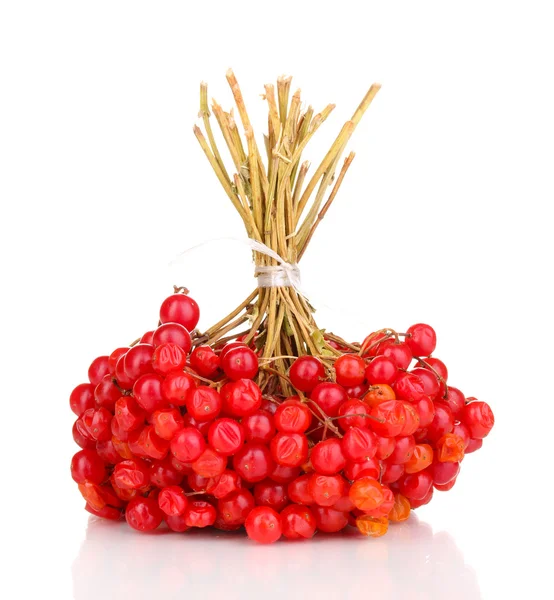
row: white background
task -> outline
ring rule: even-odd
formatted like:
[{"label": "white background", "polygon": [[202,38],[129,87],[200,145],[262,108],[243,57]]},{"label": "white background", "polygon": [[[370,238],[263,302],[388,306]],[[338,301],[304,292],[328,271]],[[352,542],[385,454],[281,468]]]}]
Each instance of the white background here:
[{"label": "white background", "polygon": [[[2,502],[3,598],[112,598],[332,598],[503,599],[512,594],[551,599],[551,504],[553,315],[552,311],[554,107],[552,19],[546,2],[348,2],[248,2],[6,1],[0,5],[0,134],[2,402]],[[68,470],[73,445],[68,395],[85,377],[90,359],[126,344],[156,324],[158,306],[175,282],[187,285],[203,308],[201,325],[207,327],[249,293],[253,285],[247,249],[218,244],[193,253],[175,270],[167,265],[178,252],[207,238],[244,235],[227,197],[222,193],[191,131],[198,111],[198,82],[210,82],[210,93],[228,108],[232,99],[224,77],[227,67],[234,67],[259,132],[264,129],[263,84],[286,72],[318,111],[329,101],[338,105],[306,156],[316,162],[373,80],[384,85],[350,144],[358,154],[336,201],[302,262],[305,286],[319,310],[319,323],[358,341],[373,329],[389,326],[402,330],[414,322],[429,322],[438,332],[437,355],[448,363],[451,383],[491,404],[498,423],[480,452],[467,457],[456,487],[417,512],[419,517],[378,540],[342,538],[258,548],[241,537],[139,535],[121,526],[90,519]]]}]

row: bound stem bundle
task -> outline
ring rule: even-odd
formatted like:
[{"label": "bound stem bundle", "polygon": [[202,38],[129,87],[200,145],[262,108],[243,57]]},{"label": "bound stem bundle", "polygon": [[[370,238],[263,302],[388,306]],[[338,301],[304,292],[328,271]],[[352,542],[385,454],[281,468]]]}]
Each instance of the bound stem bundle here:
[{"label": "bound stem bundle", "polygon": [[[279,77],[276,86],[267,83],[264,96],[268,109],[268,132],[264,137],[264,150],[260,151],[239,85],[233,72],[229,69],[227,76],[242,128],[241,132],[233,110],[226,112],[215,100],[209,109],[207,84],[202,83],[200,89],[200,114],[205,129],[194,126],[194,132],[220,183],[243,221],[248,237],[264,244],[276,252],[288,263],[295,264],[300,261],[315,231],[331,205],[354,158],[354,153],[348,154],[335,178],[341,157],[353,132],[380,88],[378,84],[372,85],[350,119],[344,125],[316,170],[310,176],[310,162],[301,160],[303,152],[316,132],[336,107],[331,103],[315,115],[312,106],[302,110],[300,89],[291,94],[291,77]],[[195,340],[196,345],[231,339],[243,334],[245,343],[254,343],[267,363],[272,363],[272,368],[259,372],[259,384],[270,394],[278,389],[287,395],[293,392],[285,375],[294,357],[310,354],[318,357],[327,365],[340,353],[330,345],[314,320],[313,309],[305,297],[293,287],[258,287],[238,307]],[[214,116],[235,172],[231,175],[226,167],[212,127]],[[278,261],[254,250],[254,264],[261,266],[276,266]]]}]

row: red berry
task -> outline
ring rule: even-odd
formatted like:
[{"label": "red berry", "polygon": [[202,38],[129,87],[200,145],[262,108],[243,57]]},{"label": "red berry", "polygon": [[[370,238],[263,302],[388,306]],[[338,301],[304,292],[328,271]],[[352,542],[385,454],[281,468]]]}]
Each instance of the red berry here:
[{"label": "red berry", "polygon": [[95,407],[94,388],[93,384],[80,384],[71,392],[70,399],[70,406],[72,411],[80,418],[87,409]]},{"label": "red berry", "polygon": [[160,492],[158,498],[158,505],[165,515],[170,516],[178,516],[183,515],[188,502],[184,490],[178,486],[169,486],[163,488]]},{"label": "red berry", "polygon": [[415,446],[415,441],[413,435],[407,435],[409,436],[397,437],[396,441],[395,449],[388,459],[388,463],[401,465],[409,461],[412,456]]},{"label": "red berry", "polygon": [[189,332],[193,331],[198,323],[200,315],[198,304],[191,298],[187,295],[181,294],[173,294],[164,300],[160,309],[160,321],[163,323],[174,322],[183,325]]},{"label": "red berry", "polygon": [[203,436],[195,427],[186,427],[177,433],[171,441],[170,446],[171,454],[180,461],[186,463],[191,463],[197,460],[202,454],[206,448],[206,444]]},{"label": "red berry", "polygon": [[182,465],[180,462],[176,467],[174,464],[174,459],[167,458],[161,461],[156,461],[151,464],[149,468],[149,475],[150,483],[155,486],[160,488],[179,485],[183,479],[183,474]]},{"label": "red berry", "polygon": [[186,364],[187,357],[185,352],[179,345],[172,343],[165,343],[157,346],[152,356],[152,364],[153,370],[161,375],[166,375],[173,371],[178,371],[183,369]]},{"label": "red berry", "polygon": [[245,525],[247,533],[250,539],[260,543],[272,543],[276,541],[281,537],[282,529],[280,516],[276,511],[268,507],[256,507],[251,511],[246,520]]},{"label": "red berry", "polygon": [[463,393],[458,389],[454,387],[448,386],[446,392],[446,396],[441,400],[450,407],[452,414],[455,419],[459,419],[462,412],[464,408],[466,399]]},{"label": "red berry", "polygon": [[120,462],[115,466],[113,474],[113,481],[118,488],[132,490],[140,489],[148,485],[150,480],[150,474],[148,464],[139,458]]},{"label": "red berry", "polygon": [[396,443],[394,437],[388,437],[377,435],[377,448],[376,457],[381,460],[385,460],[391,455],[395,448]]},{"label": "red berry", "polygon": [[436,333],[431,326],[424,324],[417,324],[408,328],[405,343],[408,345],[414,356],[419,357],[423,357],[431,355],[436,346]]},{"label": "red berry", "polygon": [[223,418],[215,421],[211,424],[208,435],[208,439],[211,447],[221,454],[227,456],[235,454],[243,444],[245,439],[242,425],[233,419],[227,418]]},{"label": "red berry", "polygon": [[414,404],[415,409],[416,408],[419,418],[419,426],[422,428],[428,427],[433,421],[435,414],[435,406],[432,400],[428,397],[424,397]]},{"label": "red berry", "polygon": [[162,439],[170,441],[176,433],[182,429],[184,425],[184,422],[180,412],[178,409],[172,408],[174,409],[166,409],[155,411],[151,416],[151,421],[154,427],[156,434]]},{"label": "red berry", "polygon": [[122,458],[115,446],[111,438],[110,440],[96,441],[96,451],[98,455],[105,463],[110,465],[114,465],[122,460]]},{"label": "red berry", "polygon": [[142,375],[149,373],[153,371],[152,358],[154,351],[154,347],[151,345],[139,343],[128,350],[128,352],[123,356],[125,374],[130,380],[135,381]]},{"label": "red berry", "polygon": [[313,447],[310,458],[313,467],[317,473],[324,475],[333,475],[342,471],[346,464],[346,459],[342,451],[341,443],[337,438],[332,438],[318,443]]},{"label": "red berry", "polygon": [[127,506],[125,516],[128,524],[133,528],[140,531],[148,531],[156,529],[162,521],[163,515],[156,500],[152,498],[138,497],[131,500]]},{"label": "red berry", "polygon": [[300,467],[292,467],[275,464],[269,476],[272,481],[283,484],[287,484],[299,476],[300,472]]},{"label": "red berry", "polygon": [[395,364],[398,369],[407,370],[410,364],[413,356],[412,352],[407,344],[401,342],[397,343],[395,340],[389,339],[379,345],[379,354],[391,360]]},{"label": "red berry", "polygon": [[259,386],[251,380],[247,379],[241,379],[233,383],[227,385],[222,389],[222,393],[225,413],[237,417],[245,417],[253,414],[260,408],[262,400],[262,395]]},{"label": "red berry", "polygon": [[295,504],[291,504],[281,511],[282,533],[287,539],[307,539],[312,538],[315,533],[316,527],[316,520],[311,510],[305,506]]},{"label": "red berry", "polygon": [[351,354],[345,354],[338,357],[334,365],[337,383],[345,387],[353,387],[362,384],[365,378],[365,372],[366,366],[364,360],[359,356]]},{"label": "red berry", "polygon": [[186,531],[190,528],[186,523],[184,515],[180,515],[176,516],[166,516],[165,520],[168,526],[172,531],[181,533]]},{"label": "red berry", "polygon": [[149,414],[160,408],[165,403],[162,392],[162,384],[163,380],[161,376],[155,373],[148,373],[138,378],[133,385],[133,394],[139,406]]},{"label": "red berry", "polygon": [[424,395],[428,396],[433,400],[440,398],[441,390],[443,395],[446,390],[444,383],[441,383],[435,374],[427,368],[415,368],[409,373],[418,376],[423,385]]},{"label": "red berry", "polygon": [[206,492],[218,499],[226,498],[228,496],[232,493],[240,489],[242,484],[240,477],[236,472],[227,469],[220,475],[210,479],[206,485]]},{"label": "red berry", "polygon": [[292,365],[289,372],[289,376],[293,386],[298,390],[304,392],[311,392],[321,380],[325,378],[325,370],[323,365],[320,360],[312,356],[303,356],[296,359]]},{"label": "red berry", "polygon": [[427,437],[430,441],[435,442],[445,434],[451,432],[454,426],[454,419],[449,406],[441,402],[435,402],[435,415],[432,422],[427,429]]},{"label": "red berry", "polygon": [[242,479],[249,482],[258,482],[268,477],[273,468],[274,464],[270,451],[266,446],[258,443],[247,443],[233,456],[233,467]]},{"label": "red berry", "polygon": [[114,375],[118,386],[124,390],[128,390],[132,389],[135,380],[131,378],[126,374],[125,369],[125,358],[127,353],[123,353],[118,359],[115,368]]},{"label": "red berry", "polygon": [[320,506],[325,506],[329,507],[334,505],[344,494],[346,490],[346,483],[343,477],[339,475],[332,475],[328,476],[324,475],[314,474],[310,477],[308,484],[308,489],[315,503]]},{"label": "red berry", "polygon": [[341,512],[331,507],[315,506],[311,508],[316,520],[317,529],[326,533],[335,533],[345,528],[348,524],[348,520],[347,513]]},{"label": "red berry", "polygon": [[465,454],[468,454],[474,452],[478,450],[482,447],[483,443],[483,439],[470,439],[468,444],[465,450]]},{"label": "red berry", "polygon": [[102,483],[106,475],[105,465],[102,459],[92,450],[83,449],[75,454],[71,461],[71,474],[73,479],[78,483],[83,483],[87,481],[98,484]]},{"label": "red berry", "polygon": [[377,440],[375,434],[367,428],[352,427],[346,431],[341,443],[342,447],[342,452],[347,460],[355,462],[361,462],[367,459],[374,457],[377,451]]},{"label": "red berry", "polygon": [[162,395],[168,402],[177,406],[184,406],[186,403],[186,398],[190,390],[196,388],[196,383],[192,376],[181,371],[173,371],[175,372],[168,373],[162,383]]},{"label": "red berry", "polygon": [[187,354],[190,352],[192,345],[190,334],[188,330],[185,327],[178,323],[164,323],[155,330],[152,337],[152,345],[157,347],[166,344],[174,344],[178,346]]},{"label": "red berry", "polygon": [[[400,399],[412,402],[416,402],[428,395],[425,391],[424,383],[420,377],[416,374],[407,372],[403,372],[398,377],[393,387],[397,398]],[[437,383],[437,391],[438,389],[438,381]]]},{"label": "red berry", "polygon": [[91,514],[95,516],[115,521],[120,521],[122,514],[121,509],[117,508],[114,508],[110,506],[106,506],[101,509],[97,510],[87,503],[84,509]]},{"label": "red berry", "polygon": [[279,484],[269,479],[267,479],[255,484],[254,489],[254,498],[257,506],[268,506],[277,511],[281,510],[290,502],[287,493],[287,485]]},{"label": "red berry", "polygon": [[240,489],[219,500],[218,505],[218,511],[221,518],[227,525],[243,525],[249,514],[254,508],[255,504],[254,497],[247,489]]},{"label": "red berry", "polygon": [[195,473],[205,478],[211,478],[216,477],[222,474],[227,466],[227,462],[226,458],[208,446],[199,458],[191,464]]},{"label": "red berry", "polygon": [[432,487],[433,481],[433,477],[428,469],[411,474],[406,474],[399,482],[399,492],[411,500],[423,500]]},{"label": "red berry", "polygon": [[94,359],[91,364],[88,370],[88,377],[91,384],[95,386],[101,381],[103,377],[110,374],[109,360],[109,356],[101,356]]},{"label": "red berry", "polygon": [[77,419],[74,423],[72,428],[72,432],[73,438],[77,445],[84,449],[94,449],[96,445],[95,441],[89,433],[83,423],[81,419]]},{"label": "red berry", "polygon": [[201,528],[208,527],[214,524],[217,515],[215,507],[205,501],[196,500],[188,503],[183,514],[185,524],[189,527],[194,527]]},{"label": "red berry", "polygon": [[210,421],[217,417],[221,409],[221,395],[214,389],[207,386],[198,386],[197,388],[190,391],[186,399],[186,403],[187,409],[190,415],[200,422]]},{"label": "red berry", "polygon": [[213,376],[218,370],[220,366],[220,359],[214,352],[210,346],[199,346],[194,349],[190,355],[190,364],[192,369],[202,377],[209,378]]},{"label": "red berry", "polygon": [[242,419],[242,424],[244,431],[246,440],[249,442],[259,442],[265,444],[269,443],[274,436],[276,431],[273,415],[263,410],[260,410],[248,416],[247,416]]},{"label": "red berry", "polygon": [[102,441],[111,439],[111,421],[113,416],[111,412],[103,407],[96,409],[89,409],[82,415],[82,421],[90,435],[95,441]]},{"label": "red berry", "polygon": [[275,426],[279,431],[293,433],[304,433],[310,427],[312,420],[312,415],[306,405],[294,398],[290,398],[281,404],[277,409],[274,416]]},{"label": "red berry", "polygon": [[258,356],[249,348],[244,346],[234,348],[225,353],[221,361],[221,366],[226,376],[234,381],[241,379],[251,379],[258,373]]},{"label": "red berry", "polygon": [[115,406],[115,418],[117,421],[119,426],[123,431],[128,432],[143,426],[146,416],[145,411],[141,408],[133,397],[129,396],[123,396],[116,401]]},{"label": "red berry", "polygon": [[398,369],[395,363],[391,359],[384,356],[376,356],[369,364],[365,370],[365,377],[370,384],[392,384],[396,379],[398,375]]},{"label": "red berry", "polygon": [[391,463],[389,458],[389,460],[383,463],[383,467],[381,475],[381,483],[386,484],[390,484],[395,482],[399,480],[405,472],[405,468],[404,464],[397,464]]},{"label": "red berry", "polygon": [[144,454],[150,458],[157,460],[161,460],[167,456],[169,449],[169,442],[163,439],[156,434],[153,425],[148,425],[142,429],[136,443],[143,450]]},{"label": "red berry", "polygon": [[354,481],[363,477],[371,477],[375,479],[379,478],[381,474],[381,467],[378,460],[374,458],[370,459],[367,459],[362,462],[347,462],[347,463],[344,469],[344,476],[351,481]]},{"label": "red berry", "polygon": [[474,401],[466,405],[462,413],[461,419],[468,429],[472,438],[475,439],[483,439],[489,434],[495,422],[493,413],[490,407],[486,402]]},{"label": "red berry", "polygon": [[370,414],[370,410],[367,404],[360,400],[352,399],[343,403],[339,409],[338,413],[340,417],[337,421],[340,427],[346,432],[351,427],[358,427],[360,428],[369,427],[371,419],[367,416]]},{"label": "red berry", "polygon": [[344,388],[336,383],[325,382],[317,385],[310,394],[310,399],[321,408],[323,412],[326,416],[333,417],[337,416],[341,405],[349,399]]},{"label": "red berry", "polygon": [[271,455],[276,463],[282,465],[292,467],[296,467],[300,466],[306,462],[308,457],[308,440],[305,435],[296,433],[289,433],[279,432],[273,439],[270,445],[271,451]]},{"label": "red berry", "polygon": [[435,485],[446,485],[458,476],[460,469],[460,464],[457,462],[442,462],[434,461],[429,470]]},{"label": "red berry", "polygon": [[312,475],[306,474],[295,479],[288,484],[287,491],[289,498],[294,502],[298,504],[309,505],[314,504],[314,500],[309,485]]},{"label": "red berry", "polygon": [[394,437],[400,434],[405,426],[406,416],[405,408],[402,402],[395,400],[390,400],[373,407],[370,413],[373,418],[370,421],[371,428],[379,435],[387,437]]},{"label": "red berry", "polygon": [[115,375],[116,365],[120,357],[127,353],[130,347],[122,347],[118,348],[111,353],[108,359],[109,373],[113,376]]},{"label": "red berry", "polygon": [[97,405],[104,407],[110,410],[113,410],[115,403],[122,395],[120,391],[113,381],[111,375],[105,375],[97,385],[94,391],[95,400]]}]

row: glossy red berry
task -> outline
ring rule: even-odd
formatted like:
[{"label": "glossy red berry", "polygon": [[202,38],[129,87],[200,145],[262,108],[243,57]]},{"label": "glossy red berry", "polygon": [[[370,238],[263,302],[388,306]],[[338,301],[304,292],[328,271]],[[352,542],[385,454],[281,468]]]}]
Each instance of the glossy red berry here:
[{"label": "glossy red berry", "polygon": [[382,470],[379,462],[375,457],[370,459],[366,459],[361,462],[354,462],[348,461],[344,469],[344,476],[351,481],[354,481],[363,477],[371,477],[375,479],[379,478]]},{"label": "glossy red berry", "polygon": [[444,434],[451,432],[454,426],[454,419],[449,406],[441,402],[435,402],[435,415],[433,421],[427,428],[427,439],[434,442],[438,441]]},{"label": "glossy red berry", "polygon": [[188,503],[184,490],[178,486],[169,486],[162,488],[158,496],[158,505],[165,515],[170,516],[178,516],[183,515],[184,512]]},{"label": "glossy red berry", "polygon": [[254,508],[255,502],[253,495],[247,489],[240,489],[219,500],[218,505],[218,512],[222,520],[229,525],[243,525],[249,514]]},{"label": "glossy red berry", "polygon": [[280,513],[282,526],[282,533],[284,537],[291,540],[300,539],[307,539],[312,538],[316,530],[316,520],[312,511],[308,507],[295,504],[290,504]]},{"label": "glossy red berry", "polygon": [[150,483],[155,486],[160,488],[179,485],[182,482],[184,473],[182,467],[183,463],[179,463],[173,458],[167,457],[161,461],[154,461],[149,467],[149,473]]},{"label": "glossy red berry", "polygon": [[[416,373],[402,372],[398,377],[393,387],[397,398],[411,402],[416,402],[428,395],[425,391],[424,383],[420,377]],[[437,383],[437,391],[438,389],[438,381]]]},{"label": "glossy red berry", "polygon": [[287,491],[290,499],[297,504],[308,505],[314,504],[314,500],[309,485],[312,475],[306,474],[295,479],[288,484]]},{"label": "glossy red berry", "polygon": [[166,457],[169,451],[169,441],[163,439],[156,434],[153,425],[148,425],[141,430],[141,431],[136,444],[141,448],[146,456],[152,459],[160,460]]},{"label": "glossy red berry", "polygon": [[203,435],[194,427],[186,427],[175,434],[170,444],[170,450],[172,455],[180,461],[186,463],[191,463],[197,460],[202,454],[206,448],[206,444]]},{"label": "glossy red berry", "polygon": [[88,372],[88,377],[91,384],[95,386],[101,381],[103,377],[110,374],[109,360],[109,356],[101,356],[94,359],[89,367]]},{"label": "glossy red berry", "polygon": [[221,396],[215,389],[207,386],[200,386],[190,391],[186,399],[186,406],[189,413],[193,418],[200,422],[210,421],[217,417],[221,409]]},{"label": "glossy red berry", "polygon": [[200,311],[197,303],[190,296],[183,294],[174,294],[165,299],[160,308],[160,322],[165,323],[172,322],[181,324],[190,332],[194,330],[199,321]]},{"label": "glossy red berry", "polygon": [[174,344],[178,346],[187,354],[190,352],[192,345],[190,334],[188,330],[185,327],[178,323],[164,323],[155,330],[152,337],[152,344],[157,347],[164,344]]},{"label": "glossy red berry", "polygon": [[313,467],[316,472],[323,475],[333,475],[342,471],[346,464],[346,459],[343,453],[340,439],[333,438],[317,443],[312,449],[310,459]]},{"label": "glossy red berry", "polygon": [[460,464],[457,462],[444,462],[434,461],[429,470],[434,484],[441,485],[446,485],[458,476],[460,469]]},{"label": "glossy red berry", "polygon": [[447,386],[446,394],[442,401],[450,407],[454,419],[459,419],[462,412],[464,408],[466,399],[463,393],[458,389],[451,386]]},{"label": "glossy red berry", "polygon": [[217,514],[215,507],[206,501],[196,500],[194,501],[189,501],[183,515],[185,523],[188,527],[193,527],[202,528],[212,526],[216,520]]},{"label": "glossy red berry", "polygon": [[110,355],[108,359],[109,372],[113,377],[115,374],[116,365],[120,357],[127,353],[130,347],[120,347],[113,351]]},{"label": "glossy red berry", "polygon": [[369,427],[372,420],[368,415],[370,414],[370,410],[367,404],[360,400],[352,399],[343,403],[340,407],[338,413],[340,417],[337,422],[341,428],[345,431],[352,427],[357,427],[362,428]]},{"label": "glossy red berry", "polygon": [[95,389],[92,384],[80,384],[71,392],[70,399],[70,406],[72,411],[80,418],[87,409],[95,407],[95,402],[94,393]]},{"label": "glossy red berry", "polygon": [[300,466],[307,461],[308,455],[308,439],[304,434],[279,432],[272,440],[270,446],[272,459],[277,463],[284,466],[295,467]]},{"label": "glossy red berry", "polygon": [[259,543],[272,543],[276,541],[281,537],[282,531],[281,519],[278,513],[274,510],[268,507],[259,506],[253,509],[248,516],[245,523],[245,527],[249,538]]},{"label": "glossy red berry", "polygon": [[240,379],[251,379],[258,373],[258,357],[251,349],[245,346],[230,349],[221,359],[221,366],[226,376],[233,381],[237,381]]},{"label": "glossy red berry", "polygon": [[279,512],[290,502],[287,493],[287,486],[276,482],[269,479],[267,479],[255,484],[254,489],[254,498],[257,506],[268,506]]},{"label": "glossy red berry", "polygon": [[310,397],[311,401],[319,406],[325,415],[329,417],[334,417],[338,415],[338,412],[341,405],[349,399],[345,389],[338,384],[329,382],[323,382],[315,386],[311,393]]},{"label": "glossy red berry", "polygon": [[206,485],[206,492],[212,495],[217,499],[225,498],[242,487],[242,483],[238,474],[234,471],[227,469],[221,475],[209,479]]},{"label": "glossy red berry", "polygon": [[423,500],[432,487],[433,481],[433,477],[429,469],[415,473],[405,475],[399,482],[399,492],[410,500]]},{"label": "glossy red berry", "polygon": [[465,450],[465,454],[473,453],[481,448],[483,444],[483,440],[481,439],[470,439],[468,444]]},{"label": "glossy red berry", "polygon": [[365,378],[366,364],[362,358],[353,354],[345,354],[338,357],[334,365],[336,378],[336,382],[344,387],[352,387],[362,384]]},{"label": "glossy red berry", "polygon": [[142,409],[134,398],[130,396],[123,396],[116,401],[115,406],[115,418],[117,421],[119,426],[123,431],[127,432],[143,427],[146,415],[145,411]]},{"label": "glossy red berry", "polygon": [[260,408],[262,401],[262,394],[258,385],[250,379],[242,379],[227,385],[222,390],[223,402],[225,413],[237,417],[245,417],[253,414]]},{"label": "glossy red berry", "polygon": [[133,395],[140,407],[149,414],[160,408],[165,404],[164,398],[162,392],[162,387],[163,379],[159,374],[153,373],[148,373],[138,378],[133,386]]},{"label": "glossy red berry", "polygon": [[274,464],[271,454],[267,446],[257,443],[246,443],[233,457],[233,466],[235,470],[243,480],[250,482],[256,482],[261,481],[269,476],[273,468]]},{"label": "glossy red berry", "polygon": [[138,497],[132,499],[127,506],[125,516],[128,524],[133,528],[140,531],[150,531],[156,529],[161,523],[163,519],[163,514],[158,505],[155,499],[147,497]]},{"label": "glossy red berry", "polygon": [[111,439],[111,422],[113,415],[109,410],[103,407],[95,409],[89,409],[82,415],[82,421],[87,430],[92,438],[97,441],[103,441]]},{"label": "glossy red berry", "polygon": [[94,397],[97,405],[112,410],[116,402],[122,395],[120,390],[113,381],[111,375],[105,375],[94,389]]},{"label": "glossy red berry", "polygon": [[151,415],[151,421],[156,434],[161,438],[165,440],[171,441],[175,434],[184,427],[184,422],[179,410],[174,408],[169,410],[169,408],[156,411]]},{"label": "glossy red berry", "polygon": [[402,402],[397,400],[390,400],[373,407],[370,413],[373,418],[370,421],[370,426],[376,434],[386,437],[394,437],[400,434],[405,426],[406,416],[405,408]]},{"label": "glossy red berry", "polygon": [[365,369],[365,377],[370,384],[384,384],[391,385],[396,379],[399,373],[397,366],[390,358],[383,356],[376,356]]},{"label": "glossy red berry", "polygon": [[433,328],[425,324],[416,324],[408,328],[405,343],[408,345],[414,356],[419,357],[423,357],[431,355],[436,346],[436,334]]},{"label": "glossy red berry", "polygon": [[104,461],[93,450],[83,449],[75,454],[71,461],[71,474],[73,479],[78,483],[83,483],[87,481],[98,484],[102,483],[106,475],[106,471]]},{"label": "glossy red berry", "polygon": [[346,483],[344,479],[341,475],[320,475],[316,473],[311,476],[308,483],[308,489],[314,502],[320,506],[325,506],[329,507],[334,505],[345,493],[346,489]]},{"label": "glossy red berry", "polygon": [[312,415],[306,405],[295,398],[291,398],[279,405],[274,416],[274,422],[277,430],[290,433],[303,433],[308,430],[312,422]]},{"label": "glossy red berry", "polygon": [[130,380],[135,381],[142,375],[153,371],[152,360],[154,349],[152,345],[139,343],[128,350],[128,352],[123,356],[125,374]]},{"label": "glossy red berry", "polygon": [[280,465],[275,463],[274,466],[269,475],[269,479],[277,483],[283,484],[287,484],[295,479],[299,476],[301,471],[300,467],[292,467]]},{"label": "glossy red berry", "polygon": [[468,429],[472,439],[483,439],[489,434],[493,427],[495,422],[494,415],[489,405],[486,402],[474,401],[466,405],[461,415],[461,419]]},{"label": "glossy red berry", "polygon": [[313,356],[303,356],[296,359],[292,365],[289,372],[289,376],[293,386],[298,390],[304,392],[311,392],[321,380],[325,378],[325,370],[321,361]]},{"label": "glossy red berry", "polygon": [[377,451],[378,446],[375,434],[367,428],[352,427],[345,432],[341,442],[342,452],[346,459],[355,462],[362,462],[367,459],[373,458]]},{"label": "glossy red berry", "polygon": [[394,339],[389,339],[379,345],[379,354],[391,360],[395,364],[398,369],[407,370],[412,360],[413,355],[412,352],[407,344],[402,342],[397,343]]},{"label": "glossy red berry", "polygon": [[194,349],[190,355],[190,364],[192,369],[201,376],[206,378],[210,378],[216,374],[220,366],[220,357],[214,352],[210,346],[199,346]]},{"label": "glossy red berry", "polygon": [[150,474],[148,464],[139,458],[120,462],[115,466],[113,474],[113,481],[116,486],[122,489],[133,490],[139,489],[148,485],[150,480]]},{"label": "glossy red berry", "polygon": [[178,371],[183,369],[186,364],[187,357],[186,353],[181,347],[176,344],[170,343],[165,343],[156,347],[156,348],[152,356],[152,366],[154,371],[160,375],[164,376],[173,371]]},{"label": "glossy red berry", "polygon": [[186,402],[186,398],[190,390],[196,388],[196,383],[192,376],[181,371],[175,371],[168,374],[162,382],[162,389],[161,389],[163,398],[173,405],[180,406],[185,406]]},{"label": "glossy red berry", "polygon": [[243,427],[236,420],[228,418],[222,418],[215,421],[211,424],[208,435],[210,446],[220,454],[226,456],[235,454],[241,447],[244,443],[245,439]]},{"label": "glossy red berry", "polygon": [[315,506],[311,508],[316,520],[317,529],[326,533],[335,533],[345,528],[348,524],[348,518],[347,513],[342,512],[331,507]]},{"label": "glossy red berry", "polygon": [[263,410],[259,410],[254,413],[243,418],[241,423],[245,434],[246,441],[251,442],[259,442],[263,444],[268,444],[274,436],[276,431],[273,415]]}]

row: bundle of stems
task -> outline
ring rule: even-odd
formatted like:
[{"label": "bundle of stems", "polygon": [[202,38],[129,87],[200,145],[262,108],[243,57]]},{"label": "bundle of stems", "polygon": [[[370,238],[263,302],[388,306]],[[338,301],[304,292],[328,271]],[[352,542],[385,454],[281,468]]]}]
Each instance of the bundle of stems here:
[{"label": "bundle of stems", "polygon": [[[313,174],[309,176],[310,163],[302,160],[302,153],[316,132],[334,109],[331,103],[316,115],[311,105],[302,110],[300,89],[291,94],[291,77],[278,77],[276,86],[267,83],[264,96],[268,109],[268,133],[264,136],[266,161],[259,149],[241,91],[233,71],[226,73],[243,130],[241,134],[233,109],[226,113],[214,99],[209,109],[207,83],[200,83],[200,116],[205,129],[194,126],[194,132],[219,181],[242,220],[249,238],[265,244],[289,263],[296,264],[300,261],[315,231],[331,205],[354,158],[354,152],[347,155],[336,179],[335,174],[341,157],[354,130],[380,88],[378,84],[372,85],[350,119],[343,126],[332,145]],[[318,327],[313,316],[314,310],[304,296],[294,287],[258,287],[232,312],[195,339],[195,345],[217,343],[245,335],[244,342],[255,344],[260,351],[262,368],[258,376],[260,385],[269,393],[281,392],[287,395],[292,391],[286,374],[294,357],[310,354],[319,357],[328,368],[339,352],[328,343],[328,339]],[[231,176],[225,165],[212,128],[212,116],[216,121],[235,171]],[[254,250],[254,262],[260,266],[276,266],[278,261]],[[242,326],[248,323],[246,331]]]}]

